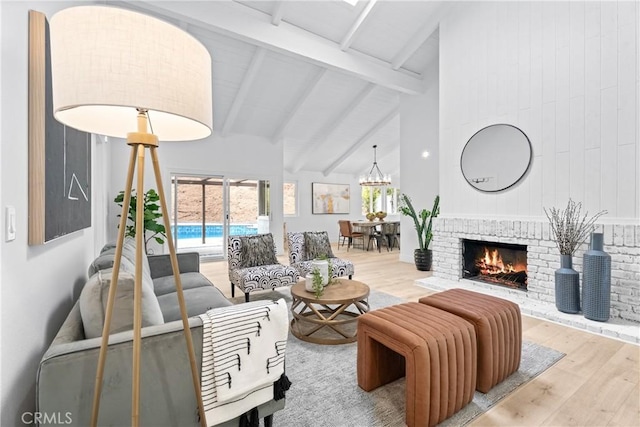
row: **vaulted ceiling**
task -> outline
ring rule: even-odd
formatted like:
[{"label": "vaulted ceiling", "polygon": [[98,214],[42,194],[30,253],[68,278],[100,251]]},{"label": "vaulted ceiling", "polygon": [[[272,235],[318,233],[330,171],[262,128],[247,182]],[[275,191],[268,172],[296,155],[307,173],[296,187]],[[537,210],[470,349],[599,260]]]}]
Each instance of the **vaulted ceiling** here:
[{"label": "vaulted ceiling", "polygon": [[323,1],[227,1],[129,1],[108,3],[141,11],[174,23],[200,40],[211,51],[213,67],[214,132],[222,135],[245,134],[267,137],[274,143],[283,142],[285,169],[290,172],[309,171],[345,173],[356,176],[370,169],[373,158],[372,145],[377,144],[379,164],[384,173],[397,174],[399,169],[399,101],[401,93],[414,94],[423,93],[438,63],[438,21],[451,10],[451,3],[435,1],[360,0],[353,5],[343,0]]}]

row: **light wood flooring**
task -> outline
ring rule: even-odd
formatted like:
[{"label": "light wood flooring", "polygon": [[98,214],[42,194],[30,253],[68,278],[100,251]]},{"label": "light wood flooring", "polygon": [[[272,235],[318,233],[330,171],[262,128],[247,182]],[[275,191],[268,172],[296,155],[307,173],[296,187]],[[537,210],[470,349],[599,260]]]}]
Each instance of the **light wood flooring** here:
[{"label": "light wood flooring", "polygon": [[[597,335],[523,315],[523,338],[565,353],[564,358],[530,382],[522,386],[473,422],[473,426],[640,426],[640,347],[635,345]],[[334,248],[334,255],[354,261],[356,273],[355,278],[367,284],[373,289],[413,302],[433,292],[414,284],[414,280],[427,277],[430,273],[417,271],[413,264],[398,261],[398,249],[388,253],[384,248],[380,254],[376,251],[367,252],[352,248],[348,253],[344,247]],[[230,298],[230,290],[226,261],[201,263],[201,271]],[[288,258],[284,256],[279,260],[288,265]]]}]

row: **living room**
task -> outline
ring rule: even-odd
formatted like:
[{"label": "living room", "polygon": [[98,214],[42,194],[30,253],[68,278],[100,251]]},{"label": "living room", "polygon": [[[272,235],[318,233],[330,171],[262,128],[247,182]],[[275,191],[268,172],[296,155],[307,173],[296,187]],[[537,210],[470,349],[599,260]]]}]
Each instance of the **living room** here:
[{"label": "living room", "polygon": [[[486,228],[499,221],[530,225],[534,240],[549,240],[536,237],[536,224],[548,224],[543,208],[564,207],[570,197],[591,213],[608,210],[600,221],[605,235],[605,248],[619,250],[632,267],[618,278],[626,288],[629,309],[624,320],[639,322],[640,208],[639,160],[640,154],[638,41],[640,8],[637,2],[535,2],[456,4],[455,10],[439,21],[439,61],[426,69],[421,94],[398,93],[397,119],[397,155],[380,158],[380,167],[392,173],[394,184],[412,197],[417,206],[430,208],[436,193],[442,198],[441,216],[434,232],[450,232],[470,221],[488,221]],[[5,1],[0,3],[2,54],[0,58],[1,105],[0,198],[3,207],[15,207],[15,240],[2,239],[0,247],[2,327],[2,425],[19,425],[21,414],[35,411],[35,375],[42,356],[77,299],[86,280],[87,267],[106,243],[116,238],[117,207],[112,200],[125,184],[128,151],[125,142],[95,136],[92,145],[92,227],[41,245],[28,245],[28,11],[33,8],[50,16],[76,2],[35,2]],[[313,215],[310,206],[312,182],[348,183],[352,191],[349,220],[361,217],[358,175],[371,165],[370,143],[362,144],[367,151],[357,172],[323,174],[335,157],[310,151],[307,156],[321,158],[322,166],[294,171],[295,158],[285,156],[284,141],[232,132],[222,136],[222,124],[214,121],[214,134],[203,141],[161,144],[160,153],[165,188],[169,188],[171,172],[212,173],[269,179],[275,190],[286,181],[298,183],[299,215],[285,218],[282,209],[282,192],[273,190],[270,225],[279,253],[283,254],[283,223],[290,230],[327,230],[333,242],[337,241],[339,215]],[[480,193],[467,183],[460,170],[460,155],[468,139],[478,130],[493,123],[510,123],[525,131],[534,151],[529,171],[517,185],[498,193]],[[399,261],[412,267],[417,241],[410,218],[400,217],[402,240]],[[449,280],[459,272],[446,271],[448,262],[435,260],[434,276]],[[377,111],[371,122],[383,121],[392,111],[388,108]],[[196,7],[180,11],[185,15],[198,14]],[[558,265],[559,253],[550,251]],[[424,151],[431,153],[426,159],[419,155]],[[229,283],[215,283],[225,290]],[[533,278],[542,283],[542,275]]]}]

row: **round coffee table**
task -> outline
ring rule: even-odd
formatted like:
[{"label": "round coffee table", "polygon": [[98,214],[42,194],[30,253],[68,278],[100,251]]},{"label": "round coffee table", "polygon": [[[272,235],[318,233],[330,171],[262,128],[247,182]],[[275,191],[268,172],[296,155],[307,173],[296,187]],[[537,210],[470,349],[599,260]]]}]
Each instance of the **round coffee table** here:
[{"label": "round coffee table", "polygon": [[369,311],[368,297],[370,292],[369,286],[356,280],[338,279],[336,283],[326,286],[323,294],[320,298],[316,298],[314,293],[306,291],[304,281],[300,281],[291,287],[292,302],[291,311],[293,318],[290,325],[291,332],[295,337],[308,342],[319,344],[342,344],[357,341],[357,317]]}]

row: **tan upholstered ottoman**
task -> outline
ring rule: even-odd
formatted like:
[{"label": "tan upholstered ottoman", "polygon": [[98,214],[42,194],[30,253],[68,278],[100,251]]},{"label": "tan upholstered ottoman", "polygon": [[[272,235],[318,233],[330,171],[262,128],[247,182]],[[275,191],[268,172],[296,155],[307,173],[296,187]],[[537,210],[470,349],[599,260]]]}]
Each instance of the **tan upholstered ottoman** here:
[{"label": "tan upholstered ottoman", "polygon": [[522,340],[522,329],[520,309],[517,304],[503,299],[462,289],[452,289],[419,299],[420,303],[439,308],[463,318],[474,324],[478,343],[477,390],[484,393],[488,391],[518,369],[520,364]]},{"label": "tan upholstered ottoman", "polygon": [[406,425],[411,426],[432,426],[450,417],[472,400],[476,381],[476,339],[473,325],[461,318],[441,310],[419,303],[406,303],[369,312],[359,317],[357,337],[358,343],[357,368],[358,385],[367,392],[406,375]]}]

